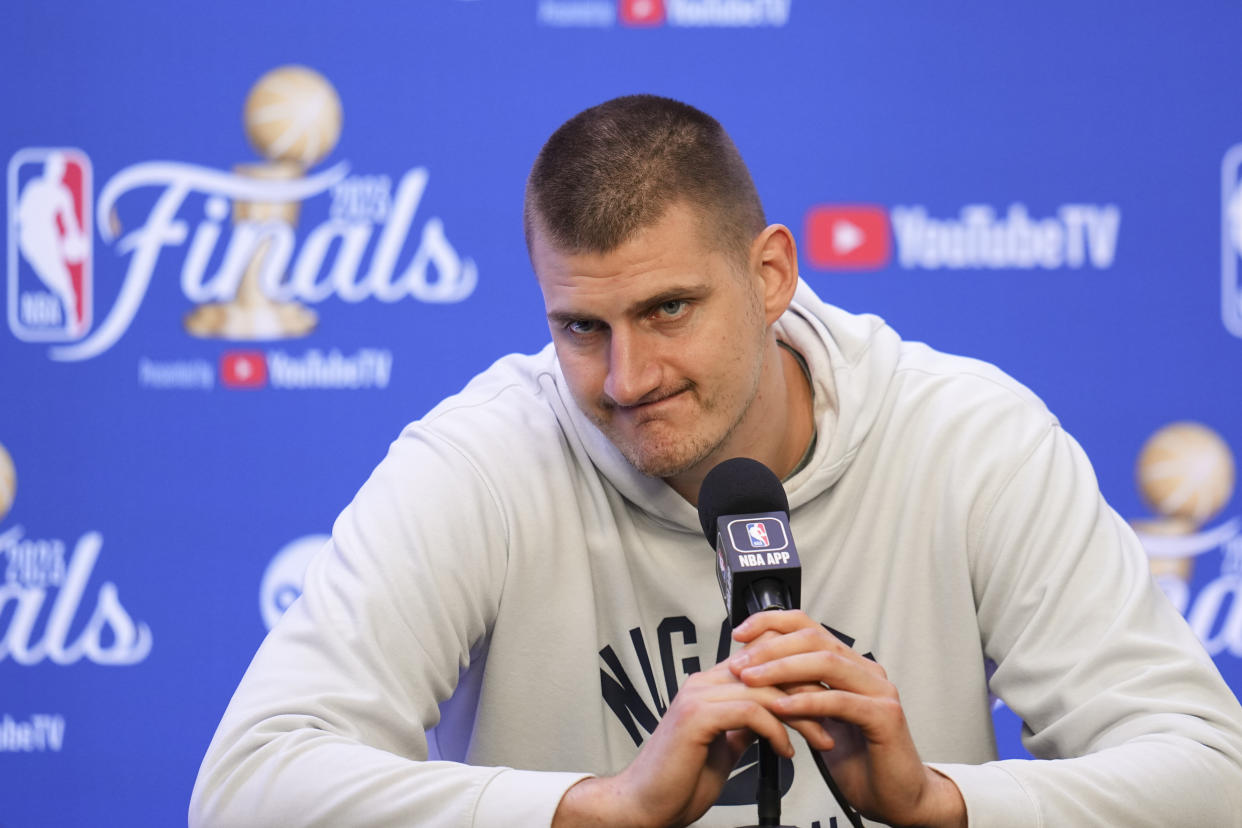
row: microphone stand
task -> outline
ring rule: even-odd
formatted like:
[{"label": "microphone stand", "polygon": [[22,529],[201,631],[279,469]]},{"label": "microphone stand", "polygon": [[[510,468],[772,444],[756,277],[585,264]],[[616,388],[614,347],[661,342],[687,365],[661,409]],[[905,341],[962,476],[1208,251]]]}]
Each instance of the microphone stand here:
[{"label": "microphone stand", "polygon": [[781,828],[793,828],[781,825],[781,799],[779,757],[766,739],[760,739],[759,744],[759,779],[757,789],[758,826],[777,826]]},{"label": "microphone stand", "polygon": [[[741,826],[741,828],[797,828],[793,826],[784,826],[781,822],[781,791],[779,758],[767,739],[759,738],[758,743],[758,782],[756,796],[758,823],[754,826]],[[775,609],[785,609],[792,603],[785,585],[777,579],[765,578],[752,583],[746,597],[748,614]]]}]

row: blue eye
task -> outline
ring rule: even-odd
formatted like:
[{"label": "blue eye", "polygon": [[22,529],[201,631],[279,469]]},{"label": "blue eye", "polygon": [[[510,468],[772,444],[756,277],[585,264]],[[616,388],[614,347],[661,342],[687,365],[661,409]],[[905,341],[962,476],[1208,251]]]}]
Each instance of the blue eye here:
[{"label": "blue eye", "polygon": [[593,333],[598,329],[598,323],[593,320],[576,320],[567,323],[565,326],[568,331],[578,336],[587,335]]},{"label": "blue eye", "polygon": [[671,300],[661,303],[658,307],[658,312],[667,317],[673,317],[682,313],[688,305],[687,300]]}]

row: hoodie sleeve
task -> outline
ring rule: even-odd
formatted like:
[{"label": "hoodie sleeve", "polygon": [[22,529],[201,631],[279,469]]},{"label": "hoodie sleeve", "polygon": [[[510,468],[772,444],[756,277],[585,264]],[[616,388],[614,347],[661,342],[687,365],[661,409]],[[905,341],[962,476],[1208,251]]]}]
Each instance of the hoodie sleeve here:
[{"label": "hoodie sleeve", "polygon": [[331,541],[309,567],[303,592],[261,646],[230,703],[202,764],[190,804],[190,826],[473,826],[548,825],[565,790],[586,774],[545,773],[428,760],[427,731],[439,721],[439,703],[450,697],[474,650],[487,641],[506,571],[507,529],[501,509],[477,469],[451,445],[414,425],[403,435],[335,524]]},{"label": "hoodie sleeve", "polygon": [[1037,761],[1007,760],[976,766],[946,764],[934,766],[954,780],[966,800],[970,827],[1235,825],[1242,810],[1242,709],[1185,622],[1154,584],[1145,554],[1130,527],[1102,500],[1091,466],[1076,441],[1052,424],[994,497],[971,536],[972,575],[984,650],[997,666],[990,686],[1024,721],[1023,741]]}]

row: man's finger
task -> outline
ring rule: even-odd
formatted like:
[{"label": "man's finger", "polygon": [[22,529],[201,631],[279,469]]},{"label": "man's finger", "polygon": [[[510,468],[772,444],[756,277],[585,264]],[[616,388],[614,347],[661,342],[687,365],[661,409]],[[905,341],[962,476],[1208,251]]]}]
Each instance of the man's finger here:
[{"label": "man's finger", "polygon": [[879,744],[890,739],[892,735],[905,732],[904,714],[898,700],[885,697],[881,698],[869,697],[836,689],[826,689],[820,692],[781,697],[771,702],[773,711],[779,715],[806,718],[825,718],[856,725],[869,743]]},{"label": "man's finger", "polygon": [[855,659],[838,652],[821,651],[797,652],[784,657],[744,667],[738,674],[740,680],[751,687],[795,685],[800,693],[806,691],[801,687],[810,684],[822,684],[837,689],[868,696],[887,697],[896,696],[896,690],[881,671],[874,670],[865,659]]},{"label": "man's finger", "polygon": [[775,687],[751,687],[741,682],[730,673],[723,662],[712,669],[692,675],[676,697],[677,718],[683,719],[686,727],[705,736],[743,729],[768,739],[785,755],[792,755],[793,748],[783,722],[772,712],[771,706],[776,699],[784,695],[784,691]]},{"label": "man's finger", "polygon": [[819,626],[800,610],[771,610],[752,614],[740,625],[733,630],[734,639],[744,643],[752,641],[764,632],[769,631],[786,634],[802,628]]},{"label": "man's finger", "polygon": [[814,627],[800,627],[786,634],[763,633],[730,658],[730,665],[735,673],[743,666],[786,656],[798,652],[825,650],[861,658],[841,641],[818,625]]}]

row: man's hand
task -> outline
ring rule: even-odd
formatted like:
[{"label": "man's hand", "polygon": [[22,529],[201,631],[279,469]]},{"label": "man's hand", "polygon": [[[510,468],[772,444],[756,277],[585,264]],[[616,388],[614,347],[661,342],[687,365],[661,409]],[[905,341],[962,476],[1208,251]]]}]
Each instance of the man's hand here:
[{"label": "man's hand", "polygon": [[752,616],[734,631],[734,638],[748,646],[725,662],[741,681],[752,688],[782,688],[785,692],[765,698],[769,710],[805,735],[813,749],[819,749],[846,799],[868,818],[900,826],[966,826],[965,804],[952,781],[923,764],[911,737],[896,687],[888,679],[883,668],[852,650],[801,611],[765,611]]},{"label": "man's hand", "polygon": [[768,739],[777,753],[790,758],[795,750],[783,723],[770,710],[786,692],[771,686],[748,686],[737,679],[726,660],[709,670],[691,675],[675,696],[661,722],[630,765],[615,777],[586,779],[570,788],[561,800],[553,822],[554,828],[585,826],[680,826],[694,822],[715,803],[742,753],[758,735]]}]

